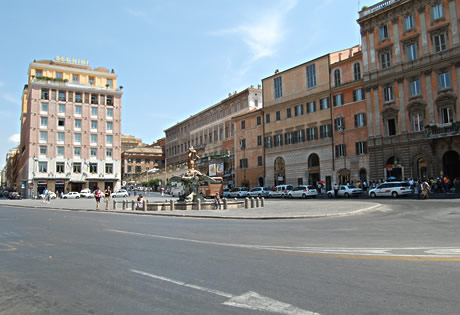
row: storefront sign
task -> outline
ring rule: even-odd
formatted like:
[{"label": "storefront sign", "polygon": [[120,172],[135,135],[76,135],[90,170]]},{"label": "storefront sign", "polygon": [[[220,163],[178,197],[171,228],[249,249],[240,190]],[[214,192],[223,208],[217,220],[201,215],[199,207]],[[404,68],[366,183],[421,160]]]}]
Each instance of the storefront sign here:
[{"label": "storefront sign", "polygon": [[71,57],[61,56],[56,56],[55,60],[61,62],[80,65],[89,65],[89,61],[85,59],[80,59]]},{"label": "storefront sign", "polygon": [[38,185],[46,185],[47,183],[47,181],[45,180],[38,180]]},{"label": "storefront sign", "polygon": [[56,185],[64,185],[65,184],[64,180],[56,180]]}]

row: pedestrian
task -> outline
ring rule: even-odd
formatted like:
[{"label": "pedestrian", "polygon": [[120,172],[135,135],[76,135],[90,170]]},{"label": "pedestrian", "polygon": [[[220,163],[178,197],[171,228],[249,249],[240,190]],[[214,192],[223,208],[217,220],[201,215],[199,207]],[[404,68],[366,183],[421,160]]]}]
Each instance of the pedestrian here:
[{"label": "pedestrian", "polygon": [[422,189],[422,199],[429,199],[430,186],[427,181],[423,181],[422,185],[421,183]]},{"label": "pedestrian", "polygon": [[46,200],[48,192],[47,188],[46,187],[43,191],[43,203],[46,203],[47,199]]},{"label": "pedestrian", "polygon": [[214,199],[215,205],[215,209],[217,209],[221,210],[221,200],[219,194],[220,193],[216,193]]},{"label": "pedestrian", "polygon": [[334,191],[334,197],[337,198],[338,196],[338,187],[337,183],[334,183],[333,189]]},{"label": "pedestrian", "polygon": [[139,194],[138,198],[137,196],[136,205],[136,210],[142,210],[144,209],[143,200],[143,195],[141,194]]},{"label": "pedestrian", "polygon": [[100,201],[103,194],[102,193],[100,189],[98,188],[100,187],[96,187],[95,192],[94,190],[94,194],[96,202],[96,210],[99,210],[100,205]]},{"label": "pedestrian", "polygon": [[104,190],[105,206],[105,210],[109,211],[109,206],[111,198],[111,193],[112,193],[109,185],[105,191]]}]

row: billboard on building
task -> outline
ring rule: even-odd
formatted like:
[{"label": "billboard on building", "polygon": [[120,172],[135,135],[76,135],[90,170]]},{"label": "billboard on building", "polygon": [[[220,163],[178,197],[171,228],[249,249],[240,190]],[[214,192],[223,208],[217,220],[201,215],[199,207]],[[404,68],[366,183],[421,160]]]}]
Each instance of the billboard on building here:
[{"label": "billboard on building", "polygon": [[222,162],[223,163],[218,163],[217,166],[217,171],[216,169],[217,175],[221,176],[222,174],[223,176],[224,170],[224,163]]},{"label": "billboard on building", "polygon": [[210,164],[209,167],[209,176],[216,176],[216,164]]}]

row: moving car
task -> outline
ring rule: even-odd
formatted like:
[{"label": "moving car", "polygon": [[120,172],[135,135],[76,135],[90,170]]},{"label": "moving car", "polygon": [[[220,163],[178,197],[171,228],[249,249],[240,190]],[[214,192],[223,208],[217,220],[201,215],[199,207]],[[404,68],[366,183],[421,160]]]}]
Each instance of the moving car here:
[{"label": "moving car", "polygon": [[268,197],[269,195],[269,191],[265,189],[267,188],[261,187],[254,187],[248,192],[248,196],[251,197],[260,197],[258,198],[264,197]]},{"label": "moving car", "polygon": [[63,199],[78,199],[80,198],[80,194],[77,192],[68,192],[68,193],[63,195]]},{"label": "moving car", "polygon": [[274,190],[269,192],[269,197],[273,197],[274,198],[279,197],[284,198],[288,197],[289,192],[293,190],[293,185],[277,185]]},{"label": "moving car", "polygon": [[117,192],[112,193],[111,197],[113,198],[124,197],[128,197],[129,195],[129,193],[124,189],[122,189]]},{"label": "moving car", "polygon": [[369,196],[372,198],[383,196],[383,197],[388,196],[386,197],[392,196],[390,197],[396,198],[400,196],[406,196],[413,193],[412,192],[409,182],[387,182],[382,184],[381,184],[375,188],[369,190]]},{"label": "moving car", "polygon": [[316,198],[318,194],[318,193],[317,189],[313,186],[309,185],[300,185],[288,192],[288,197],[291,198],[303,198],[305,199],[310,197],[312,198]]},{"label": "moving car", "polygon": [[80,195],[83,198],[94,198],[94,192],[93,194],[89,188],[84,188],[86,189],[81,190]]},{"label": "moving car", "polygon": [[229,197],[232,198],[243,198],[248,196],[248,188],[246,187],[234,187],[230,193],[229,192]]},{"label": "moving car", "polygon": [[[353,196],[354,197],[360,196],[363,192],[362,189],[356,187],[352,185],[339,185],[338,188],[337,196],[339,197],[343,197],[348,198]],[[328,190],[327,194],[329,198],[334,198],[335,194],[334,190]]]}]

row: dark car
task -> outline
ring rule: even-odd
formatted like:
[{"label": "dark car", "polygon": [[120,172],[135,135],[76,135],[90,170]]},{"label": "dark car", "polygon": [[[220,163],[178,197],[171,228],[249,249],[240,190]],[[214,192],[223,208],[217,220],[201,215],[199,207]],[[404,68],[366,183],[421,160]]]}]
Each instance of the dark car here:
[{"label": "dark car", "polygon": [[10,192],[8,195],[8,199],[22,199],[22,195],[21,197],[20,193],[16,192]]}]

